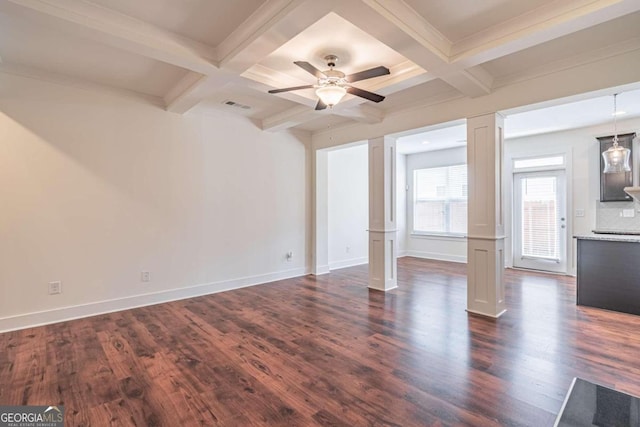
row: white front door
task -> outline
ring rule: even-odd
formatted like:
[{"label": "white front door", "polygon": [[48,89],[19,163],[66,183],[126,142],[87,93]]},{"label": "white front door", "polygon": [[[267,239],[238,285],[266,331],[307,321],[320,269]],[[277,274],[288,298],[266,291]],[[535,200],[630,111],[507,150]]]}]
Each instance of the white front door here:
[{"label": "white front door", "polygon": [[550,171],[518,173],[514,174],[514,234],[513,263],[514,267],[540,270],[553,272],[566,273],[567,263],[566,181],[564,169]]}]

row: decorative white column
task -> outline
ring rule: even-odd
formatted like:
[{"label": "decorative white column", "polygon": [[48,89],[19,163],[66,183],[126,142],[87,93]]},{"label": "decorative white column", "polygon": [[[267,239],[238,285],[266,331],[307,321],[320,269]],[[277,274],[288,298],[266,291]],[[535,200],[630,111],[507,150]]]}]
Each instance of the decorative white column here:
[{"label": "decorative white column", "polygon": [[328,250],[328,152],[325,150],[313,150],[312,161],[312,170],[314,190],[313,203],[313,226],[312,231],[313,235],[312,248],[312,274],[317,275],[325,274],[329,273]]},{"label": "decorative white column", "polygon": [[386,291],[397,288],[396,215],[396,140],[386,137],[369,140],[369,288],[382,291]]},{"label": "decorative white column", "polygon": [[468,238],[467,311],[473,313],[495,318],[501,316],[506,310],[504,295],[504,232],[502,176],[503,170],[503,140],[504,118],[496,113],[467,118],[468,205]]}]

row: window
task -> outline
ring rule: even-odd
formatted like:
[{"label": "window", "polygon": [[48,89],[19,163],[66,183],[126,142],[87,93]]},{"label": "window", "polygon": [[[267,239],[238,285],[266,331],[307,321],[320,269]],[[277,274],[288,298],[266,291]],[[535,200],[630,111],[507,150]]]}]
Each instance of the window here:
[{"label": "window", "polygon": [[464,235],[467,231],[467,168],[465,164],[444,167],[414,170],[414,183],[413,229],[415,233],[459,235]]},{"label": "window", "polygon": [[558,156],[542,157],[530,158],[518,159],[514,159],[514,169],[544,168],[547,167],[560,166],[564,165],[565,160],[563,155],[556,155]]}]

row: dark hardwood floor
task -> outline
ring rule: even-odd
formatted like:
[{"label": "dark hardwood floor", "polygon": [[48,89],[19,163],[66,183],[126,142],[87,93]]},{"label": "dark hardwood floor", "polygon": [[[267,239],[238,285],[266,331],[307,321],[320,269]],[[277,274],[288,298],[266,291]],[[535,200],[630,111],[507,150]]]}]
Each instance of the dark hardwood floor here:
[{"label": "dark hardwood floor", "polygon": [[506,270],[508,312],[497,321],[466,314],[466,265],[407,258],[399,259],[399,288],[386,294],[367,290],[367,266],[342,269],[325,276],[291,279],[260,286],[9,333],[0,334],[0,405],[63,404],[68,426],[185,426],[208,425],[243,426],[259,425],[404,426],[434,425],[511,426],[551,426],[574,375],[640,396],[640,317],[575,306],[575,280],[569,277]]}]

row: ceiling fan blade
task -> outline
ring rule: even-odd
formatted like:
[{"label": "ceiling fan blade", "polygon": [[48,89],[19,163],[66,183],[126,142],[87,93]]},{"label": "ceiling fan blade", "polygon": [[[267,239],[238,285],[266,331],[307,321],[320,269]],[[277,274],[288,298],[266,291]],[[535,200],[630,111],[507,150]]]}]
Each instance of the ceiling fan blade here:
[{"label": "ceiling fan blade", "polygon": [[354,87],[347,88],[347,92],[356,96],[378,103],[384,100],[385,98],[384,96],[374,93],[361,89]]},{"label": "ceiling fan blade", "polygon": [[278,89],[270,90],[267,92],[273,94],[278,93],[292,91],[305,89],[312,88],[315,86],[313,85],[306,85],[302,86],[293,87]]},{"label": "ceiling fan blade", "polygon": [[323,101],[319,99],[316,105],[315,110],[323,110],[327,108],[327,105],[323,103]]},{"label": "ceiling fan blade", "polygon": [[324,78],[327,76],[318,69],[308,62],[304,61],[294,61],[294,64],[300,67],[317,78],[319,79]]},{"label": "ceiling fan blade", "polygon": [[345,77],[346,81],[351,83],[372,78],[384,75],[390,74],[390,70],[386,67],[382,66],[377,67],[362,71],[349,75]]}]

